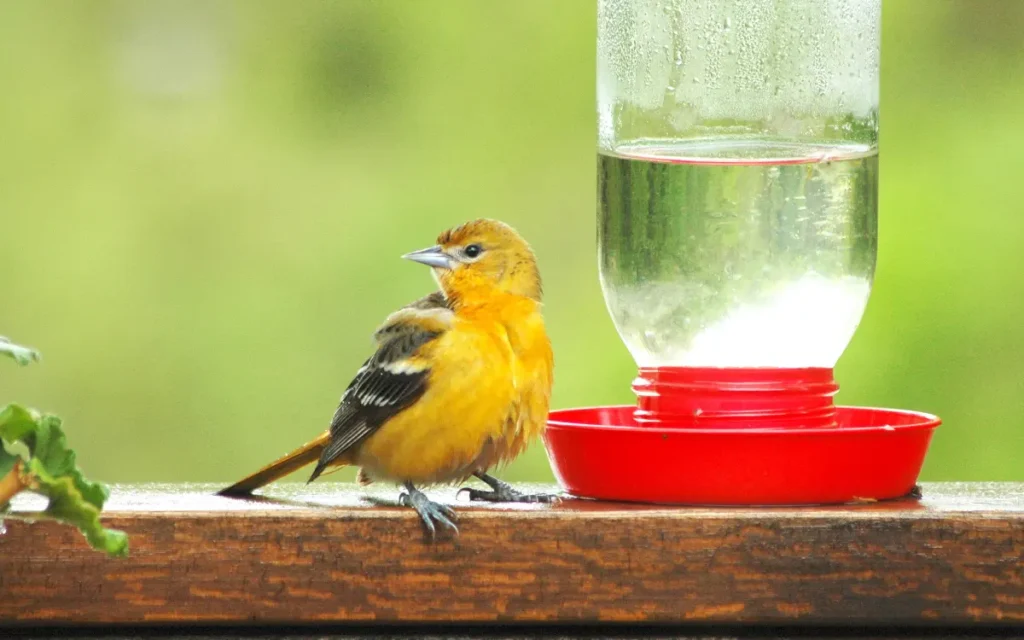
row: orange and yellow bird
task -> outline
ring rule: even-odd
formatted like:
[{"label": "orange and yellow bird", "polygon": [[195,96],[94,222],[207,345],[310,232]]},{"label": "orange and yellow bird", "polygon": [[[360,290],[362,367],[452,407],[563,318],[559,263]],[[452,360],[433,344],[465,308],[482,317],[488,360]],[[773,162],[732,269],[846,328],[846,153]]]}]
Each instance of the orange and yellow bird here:
[{"label": "orange and yellow bird", "polygon": [[402,256],[430,267],[441,289],[391,314],[375,332],[376,350],[362,365],[345,391],[327,431],[309,443],[220,492],[224,495],[245,495],[316,460],[310,482],[331,466],[356,465],[362,484],[377,480],[402,484],[401,504],[414,508],[433,537],[438,524],[457,532],[453,510],[430,500],[418,487],[461,483],[474,476],[488,485],[491,490],[468,489],[470,499],[497,502],[548,502],[554,496],[522,494],[487,471],[517,457],[545,428],[553,380],[553,354],[541,313],[542,283],[533,250],[513,228],[496,220],[478,219],[440,233],[435,246]]}]

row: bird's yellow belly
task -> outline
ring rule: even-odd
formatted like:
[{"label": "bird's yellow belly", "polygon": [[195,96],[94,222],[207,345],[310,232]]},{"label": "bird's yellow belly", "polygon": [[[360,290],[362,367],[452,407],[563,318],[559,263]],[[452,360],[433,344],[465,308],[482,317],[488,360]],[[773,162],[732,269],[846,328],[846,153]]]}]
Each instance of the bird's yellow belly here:
[{"label": "bird's yellow belly", "polygon": [[484,400],[484,396],[466,395],[452,402],[450,413],[440,420],[413,407],[392,419],[362,445],[354,460],[373,479],[397,482],[411,482],[417,485],[452,484],[462,482],[476,471],[483,471],[516,458],[543,430],[547,406],[547,394],[538,391],[536,395],[531,391],[529,398],[518,396],[503,407]]},{"label": "bird's yellow belly", "polygon": [[465,479],[477,469],[480,456],[501,434],[500,426],[506,409],[462,403],[443,419],[433,416],[425,416],[413,407],[391,420],[365,441],[357,453],[355,461],[374,479],[427,485],[459,482]]}]

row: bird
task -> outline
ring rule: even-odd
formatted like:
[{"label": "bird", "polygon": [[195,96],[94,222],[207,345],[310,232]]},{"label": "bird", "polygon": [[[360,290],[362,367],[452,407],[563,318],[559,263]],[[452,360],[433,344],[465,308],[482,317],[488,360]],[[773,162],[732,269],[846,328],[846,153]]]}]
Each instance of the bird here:
[{"label": "bird", "polygon": [[543,286],[535,254],[523,237],[510,224],[482,217],[442,231],[434,245],[401,257],[430,267],[439,289],[389,314],[373,334],[376,348],[358,369],[342,396],[328,428],[314,440],[217,493],[227,496],[242,496],[315,462],[309,483],[330,467],[357,466],[360,485],[380,480],[402,486],[399,503],[416,511],[432,539],[440,527],[458,535],[457,516],[450,507],[430,500],[421,488],[461,484],[474,477],[486,484],[490,490],[463,488],[471,500],[494,502],[553,502],[557,495],[523,493],[488,472],[515,459],[544,432],[554,379],[554,356],[542,313]]}]

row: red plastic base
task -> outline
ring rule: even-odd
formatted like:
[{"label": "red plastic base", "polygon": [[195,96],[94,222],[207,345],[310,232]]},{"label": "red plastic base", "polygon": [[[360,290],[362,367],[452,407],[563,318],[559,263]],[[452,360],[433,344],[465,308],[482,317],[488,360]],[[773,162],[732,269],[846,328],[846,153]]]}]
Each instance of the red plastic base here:
[{"label": "red plastic base", "polygon": [[800,505],[845,503],[863,499],[883,500],[907,495],[917,481],[934,429],[941,423],[936,416],[906,411],[868,408],[835,407],[835,425],[818,428],[724,428],[667,427],[662,424],[637,422],[637,407],[627,405],[551,411],[544,440],[553,470],[564,491],[577,496],[611,500],[699,505]]}]

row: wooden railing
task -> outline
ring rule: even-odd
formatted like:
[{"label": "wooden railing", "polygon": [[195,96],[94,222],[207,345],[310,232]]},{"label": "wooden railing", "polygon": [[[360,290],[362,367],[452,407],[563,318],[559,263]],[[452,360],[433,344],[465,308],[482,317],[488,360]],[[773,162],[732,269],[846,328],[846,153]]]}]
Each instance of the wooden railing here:
[{"label": "wooden railing", "polygon": [[[454,492],[431,493],[457,505],[461,535],[429,543],[414,513],[393,504],[395,493],[322,482],[317,485],[277,485],[265,497],[243,500],[213,496],[214,486],[178,485],[116,486],[105,513],[104,524],[129,532],[131,557],[115,561],[89,549],[75,529],[48,521],[6,520],[7,534],[0,538],[0,629],[24,626],[194,624],[267,625],[504,623],[658,623],[720,625],[847,627],[996,626],[1024,629],[1024,484],[924,484],[921,500],[816,508],[677,508],[567,499],[555,505],[489,506],[455,502]],[[41,506],[31,499],[18,499],[13,508],[22,517]]]}]

